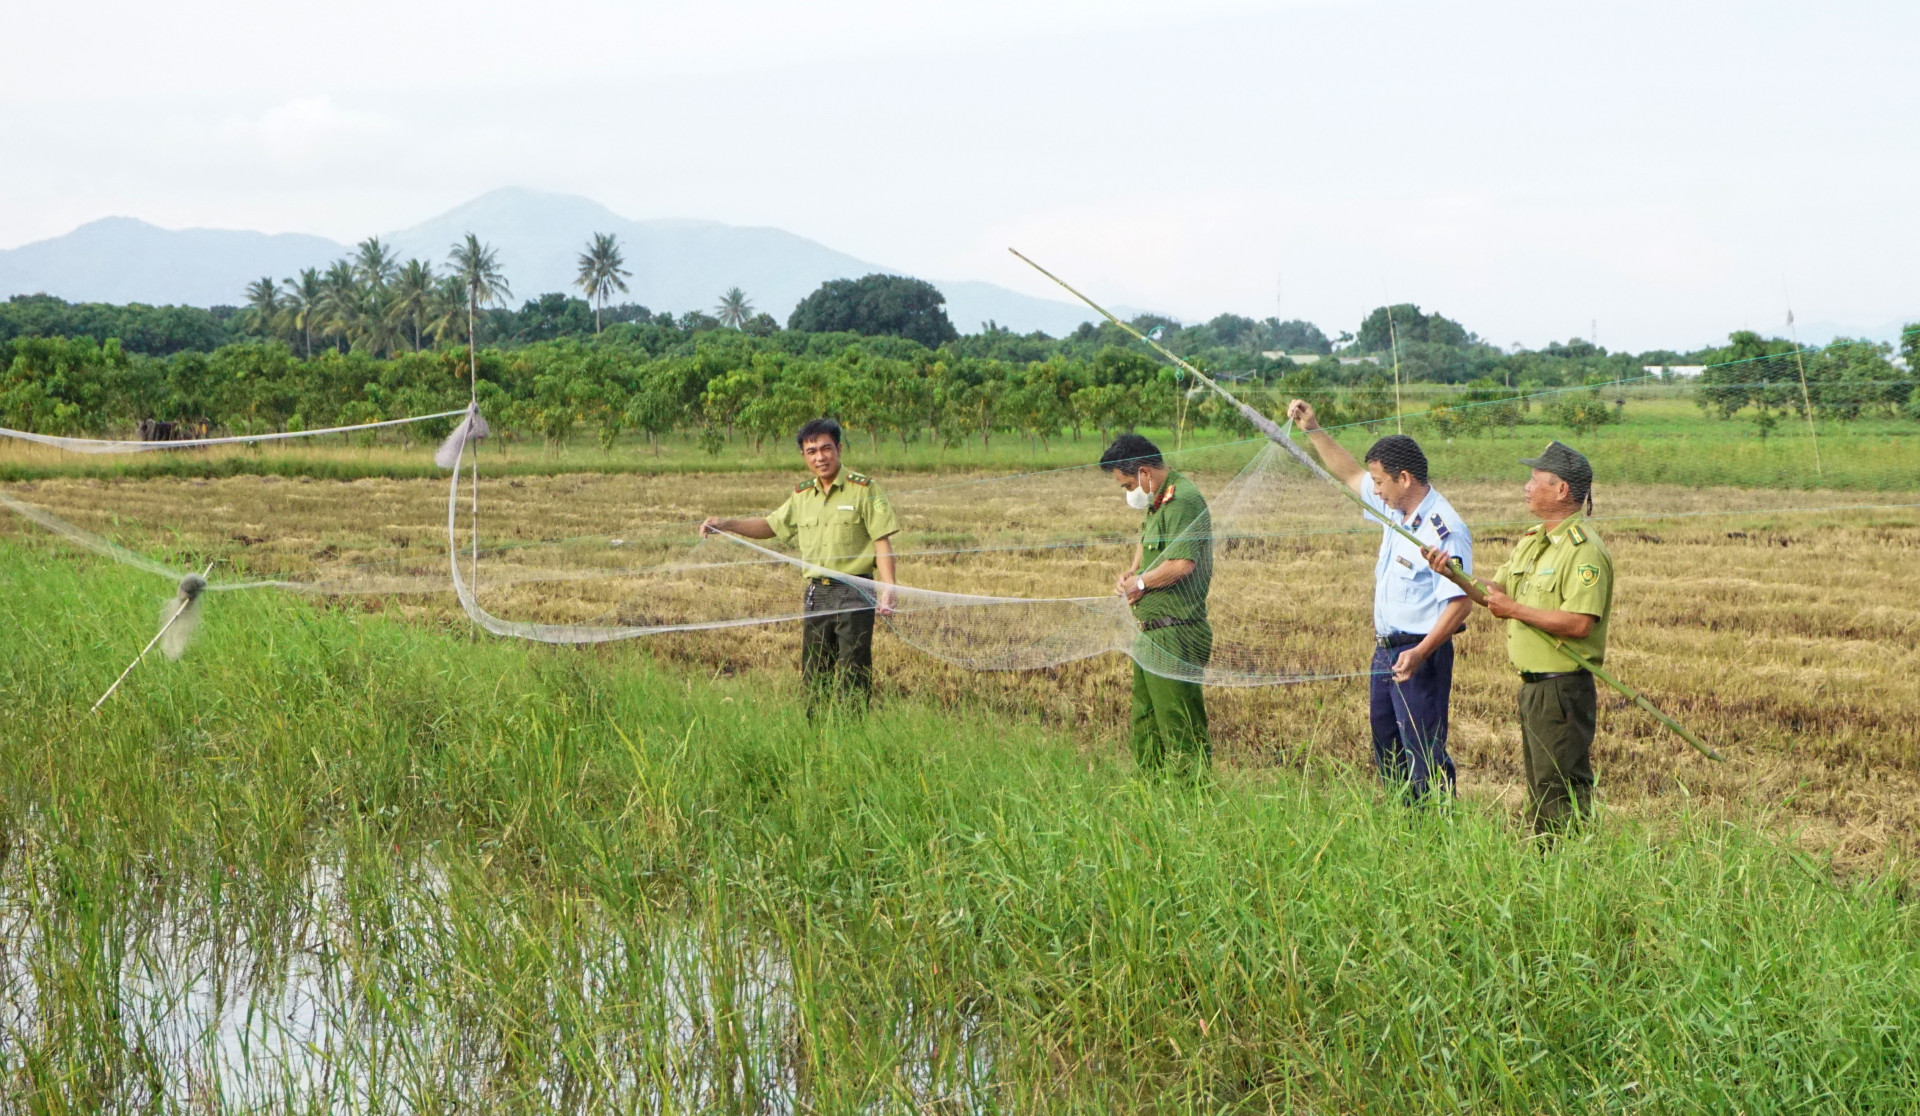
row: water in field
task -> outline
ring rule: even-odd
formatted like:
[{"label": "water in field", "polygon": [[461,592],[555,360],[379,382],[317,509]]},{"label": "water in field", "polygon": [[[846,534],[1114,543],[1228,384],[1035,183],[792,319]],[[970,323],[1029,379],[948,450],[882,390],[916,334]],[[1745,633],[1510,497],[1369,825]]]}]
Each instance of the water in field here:
[{"label": "water in field", "polygon": [[[454,885],[433,866],[413,868],[386,894],[368,893],[334,862],[315,863],[284,909],[252,912],[207,896],[113,913],[70,906],[43,877],[10,870],[0,892],[0,1072],[12,1080],[61,1081],[66,1098],[102,1108],[164,1106],[214,1110],[427,1111],[482,1100],[554,1111],[707,1110],[778,1113],[811,1110],[818,1059],[844,1055],[812,1034],[796,1002],[794,965],[771,936],[685,914],[624,926],[601,914],[539,921],[544,940],[533,940],[533,922],[496,909],[483,928],[464,923]],[[884,1095],[942,1103],[942,1111],[983,1111],[992,1064],[978,1020],[895,1006]]]}]

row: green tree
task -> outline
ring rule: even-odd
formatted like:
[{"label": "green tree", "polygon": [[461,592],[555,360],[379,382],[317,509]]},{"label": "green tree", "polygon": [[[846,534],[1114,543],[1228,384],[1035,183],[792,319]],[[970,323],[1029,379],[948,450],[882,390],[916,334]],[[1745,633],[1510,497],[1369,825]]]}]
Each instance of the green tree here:
[{"label": "green tree", "polygon": [[384,291],[398,273],[399,266],[393,252],[376,237],[371,237],[357,244],[352,264],[355,276],[364,286],[376,292]]},{"label": "green tree", "polygon": [[624,259],[616,237],[612,234],[594,233],[586,251],[578,257],[579,270],[574,284],[595,304],[595,333],[602,331],[602,310],[606,301],[615,290],[624,293],[629,289],[625,281],[632,273],[624,268]]},{"label": "green tree", "polygon": [[716,308],[716,315],[723,326],[742,330],[754,315],[754,307],[742,289],[735,286],[723,294]]},{"label": "green tree", "polygon": [[1478,343],[1479,338],[1454,321],[1437,314],[1424,314],[1417,305],[1408,303],[1376,308],[1362,322],[1356,340],[1356,346],[1360,351],[1370,353],[1389,352],[1397,341],[1400,346],[1429,344],[1452,348],[1462,347]]},{"label": "green tree", "polygon": [[499,264],[495,250],[479,241],[476,235],[468,233],[463,240],[452,246],[448,261],[454,277],[465,296],[467,312],[467,335],[470,358],[470,383],[477,383],[477,344],[475,336],[475,320],[480,306],[500,303],[511,296],[510,286]]},{"label": "green tree", "polygon": [[812,333],[851,332],[875,336],[885,335],[909,338],[930,349],[956,340],[958,336],[944,309],[945,298],[935,286],[922,280],[876,273],[857,279],[830,280],[800,302],[789,319],[788,329]]},{"label": "green tree", "polygon": [[246,289],[248,329],[262,336],[272,336],[279,322],[283,306],[277,285],[270,276],[265,276],[247,285]]},{"label": "green tree", "polygon": [[287,278],[282,281],[284,292],[283,301],[293,330],[301,336],[304,342],[303,355],[311,360],[314,327],[323,311],[322,306],[325,290],[318,269],[309,268],[301,270],[298,280]]},{"label": "green tree", "polygon": [[333,262],[321,278],[321,291],[319,303],[322,336],[339,340],[343,349],[351,346],[352,337],[358,329],[363,307],[359,281],[352,264],[348,260],[342,259]]},{"label": "green tree", "polygon": [[434,303],[437,279],[429,263],[411,258],[398,272],[393,282],[388,312],[391,317],[405,325],[410,333],[412,348],[417,351],[423,347],[423,334]]}]

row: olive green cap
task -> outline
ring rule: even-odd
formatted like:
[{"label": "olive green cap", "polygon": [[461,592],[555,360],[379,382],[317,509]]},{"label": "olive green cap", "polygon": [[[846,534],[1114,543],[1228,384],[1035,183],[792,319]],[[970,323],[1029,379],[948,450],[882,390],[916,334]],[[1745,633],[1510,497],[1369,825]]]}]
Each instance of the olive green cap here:
[{"label": "olive green cap", "polygon": [[1577,497],[1591,488],[1593,477],[1591,465],[1586,457],[1558,440],[1552,440],[1536,459],[1519,459],[1521,464],[1551,473],[1566,481]]}]

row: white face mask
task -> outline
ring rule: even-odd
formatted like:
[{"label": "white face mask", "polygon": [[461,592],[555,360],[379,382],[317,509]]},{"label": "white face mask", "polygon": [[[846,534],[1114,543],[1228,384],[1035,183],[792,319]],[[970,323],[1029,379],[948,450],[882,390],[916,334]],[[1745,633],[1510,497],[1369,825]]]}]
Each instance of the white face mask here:
[{"label": "white face mask", "polygon": [[1150,508],[1152,501],[1152,496],[1143,487],[1137,486],[1126,491],[1125,498],[1126,502],[1131,508],[1144,511]]}]

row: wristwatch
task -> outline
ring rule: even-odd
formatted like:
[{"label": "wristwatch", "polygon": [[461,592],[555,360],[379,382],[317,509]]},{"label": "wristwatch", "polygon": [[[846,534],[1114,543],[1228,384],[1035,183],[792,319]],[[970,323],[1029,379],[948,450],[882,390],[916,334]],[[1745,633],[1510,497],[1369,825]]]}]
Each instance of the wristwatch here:
[{"label": "wristwatch", "polygon": [[1143,593],[1147,590],[1146,589],[1143,576],[1136,576],[1136,591]]}]

